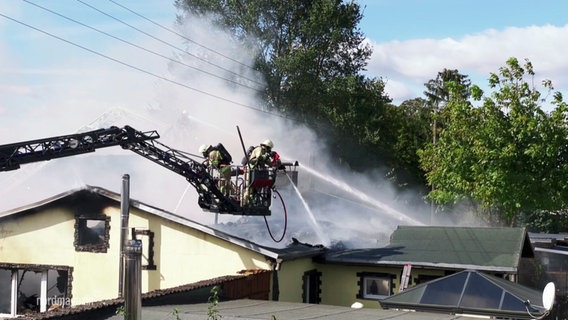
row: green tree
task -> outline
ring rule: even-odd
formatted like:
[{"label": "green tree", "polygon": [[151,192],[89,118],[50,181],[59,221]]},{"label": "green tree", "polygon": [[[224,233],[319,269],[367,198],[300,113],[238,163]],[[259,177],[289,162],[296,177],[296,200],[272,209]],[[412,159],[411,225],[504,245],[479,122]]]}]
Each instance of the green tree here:
[{"label": "green tree", "polygon": [[418,186],[423,187],[427,185],[425,178],[425,172],[421,169],[418,156],[418,150],[423,149],[427,143],[432,142],[432,133],[430,126],[433,120],[433,114],[428,106],[428,102],[421,97],[401,102],[400,106],[391,105],[387,105],[385,116],[385,123],[389,123],[389,130],[383,130],[382,138],[391,141],[391,152],[393,155],[393,161],[391,166],[395,183],[400,186],[407,185]]},{"label": "green tree", "polygon": [[[355,1],[329,0],[289,1],[272,0],[260,1],[251,0],[231,1],[207,0],[176,0],[176,6],[188,14],[211,17],[215,23],[229,30],[236,39],[249,44],[252,52],[256,52],[255,69],[261,72],[267,84],[261,99],[271,108],[306,122],[322,136],[338,158],[346,161],[354,168],[367,168],[379,156],[387,153],[389,141],[380,138],[385,130],[384,107],[391,100],[385,93],[382,79],[370,79],[361,75],[372,52],[358,26],[362,18],[360,6]],[[373,156],[361,158],[360,149],[368,150]]]},{"label": "green tree", "polygon": [[433,115],[432,118],[432,140],[435,145],[438,134],[444,124],[439,121],[439,114],[444,108],[450,99],[451,95],[462,100],[467,100],[470,95],[469,91],[471,84],[471,82],[466,75],[461,74],[457,69],[444,69],[438,73],[435,79],[432,79],[425,83],[426,91],[424,91],[429,107]]},{"label": "green tree", "polygon": [[[431,119],[431,140],[434,146],[436,145],[439,132],[444,127],[443,118],[440,118],[440,113],[444,108],[450,99],[451,94],[462,99],[467,99],[469,96],[469,88],[471,83],[467,76],[459,73],[457,69],[444,69],[438,73],[435,79],[432,79],[425,83],[426,91],[424,91],[428,104],[427,104],[432,114]],[[432,200],[431,207],[432,217],[437,209]],[[435,190],[436,186],[432,183],[431,190]],[[453,92],[450,92],[450,88],[454,88]],[[455,89],[459,88],[459,92]]]},{"label": "green tree", "polygon": [[313,123],[312,127],[326,139],[332,153],[349,164],[351,168],[356,170],[369,168],[369,166],[374,166],[378,163],[384,164],[388,162],[392,155],[391,141],[388,136],[389,124],[385,116],[387,102],[389,99],[384,96],[384,83],[361,76],[352,76],[343,78],[337,78],[330,82],[327,94],[321,97],[324,105],[323,114],[317,122]]},{"label": "green tree", "polygon": [[364,37],[357,27],[362,17],[359,5],[354,2],[345,3],[339,0],[286,1],[274,0],[258,1],[252,0],[230,1],[208,0],[176,0],[176,5],[188,13],[212,17],[216,23],[230,31],[236,39],[248,42],[258,52],[255,68],[262,72],[267,82],[264,100],[270,105],[285,112],[292,111],[297,115],[307,117],[325,113],[326,105],[320,100],[327,94],[335,79],[357,75],[366,65],[372,51],[369,45],[364,43]]},{"label": "green tree", "polygon": [[[490,74],[489,87],[497,90],[489,97],[484,98],[480,107],[475,107],[461,94],[463,87],[450,87],[450,99],[442,112],[446,126],[441,132],[438,143],[428,145],[420,154],[420,160],[430,184],[437,186],[429,195],[439,204],[446,204],[469,199],[473,206],[478,205],[487,218],[497,223],[512,225],[524,214],[541,210],[548,211],[565,209],[568,202],[568,156],[566,143],[568,132],[566,124],[567,107],[559,93],[555,94],[550,106],[556,107],[549,114],[543,110],[544,99],[533,85],[534,71],[531,63],[527,60],[523,66],[514,58],[509,58],[506,67],[499,68],[499,74]],[[482,99],[481,91],[475,86],[475,99]],[[553,89],[549,80],[542,83],[549,92]]]},{"label": "green tree", "polygon": [[445,69],[445,68],[437,74],[436,78],[430,80],[424,84],[427,90],[424,93],[429,104],[432,107],[437,111],[443,108],[444,104],[450,99],[450,87],[447,85],[452,82],[461,85],[459,92],[453,92],[453,95],[458,94],[461,98],[466,99],[470,96],[469,89],[471,82],[466,75],[461,74],[457,69]]}]

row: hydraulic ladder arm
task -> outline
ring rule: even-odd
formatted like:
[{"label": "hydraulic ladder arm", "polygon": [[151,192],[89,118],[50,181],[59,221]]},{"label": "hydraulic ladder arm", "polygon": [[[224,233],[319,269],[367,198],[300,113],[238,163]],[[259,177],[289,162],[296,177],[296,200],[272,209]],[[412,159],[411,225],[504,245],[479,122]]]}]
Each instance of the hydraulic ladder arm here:
[{"label": "hydraulic ladder arm", "polygon": [[143,132],[137,131],[128,126],[123,128],[113,127],[106,129],[100,129],[87,132],[15,143],[0,146],[0,171],[6,171],[19,169],[21,164],[43,161],[86,153],[93,152],[97,149],[102,148],[120,145],[122,146],[147,140],[152,140],[160,137],[156,131]]},{"label": "hydraulic ladder arm", "polygon": [[204,210],[221,213],[242,214],[242,209],[239,203],[224,195],[219,189],[215,180],[208,171],[206,166],[188,157],[184,154],[154,140],[138,141],[128,144],[126,148],[162,166],[183,176],[195,189],[199,195],[198,204]]},{"label": "hydraulic ladder arm", "polygon": [[[74,134],[15,143],[0,146],[0,171],[6,171],[19,169],[20,165],[30,163],[77,155],[96,151],[96,149],[114,146],[119,146],[132,151],[164,167],[181,175],[195,188],[199,195],[198,204],[202,209],[213,212],[243,215],[249,214],[243,209],[240,203],[224,195],[218,188],[215,180],[203,164],[192,159],[180,152],[170,148],[156,141],[160,136],[156,131],[140,132],[129,126],[122,127],[113,127]],[[267,206],[266,210],[252,212],[253,215],[269,215],[270,211]]]}]

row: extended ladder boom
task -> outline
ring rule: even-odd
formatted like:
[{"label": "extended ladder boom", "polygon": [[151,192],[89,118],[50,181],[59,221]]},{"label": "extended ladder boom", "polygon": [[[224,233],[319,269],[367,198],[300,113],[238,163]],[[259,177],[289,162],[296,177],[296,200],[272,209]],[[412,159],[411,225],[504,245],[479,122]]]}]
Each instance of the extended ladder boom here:
[{"label": "extended ladder boom", "polygon": [[198,203],[202,209],[215,212],[237,214],[241,212],[241,208],[239,203],[224,195],[219,189],[215,180],[203,164],[188,157],[184,154],[165,145],[153,140],[146,141],[138,141],[128,144],[128,149],[164,167],[181,175],[195,188],[199,195]]},{"label": "extended ladder boom", "polygon": [[0,146],[0,171],[5,171],[19,169],[21,164],[31,163],[92,152],[99,148],[115,146],[120,145],[124,147],[130,144],[159,138],[157,131],[141,132],[127,126],[123,128],[113,127],[106,129],[100,129],[87,132],[28,141],[4,145]]},{"label": "extended ladder boom", "polygon": [[[218,188],[215,180],[204,165],[186,156],[182,153],[166,146],[156,141],[160,136],[156,131],[140,132],[129,126],[122,127],[113,127],[74,134],[15,143],[0,146],[0,171],[6,171],[19,169],[20,165],[92,152],[100,148],[119,146],[132,151],[164,167],[181,175],[195,188],[199,195],[198,203],[202,209],[221,213],[240,214],[246,214],[238,202],[224,195]],[[261,214],[271,214],[267,207]]]}]

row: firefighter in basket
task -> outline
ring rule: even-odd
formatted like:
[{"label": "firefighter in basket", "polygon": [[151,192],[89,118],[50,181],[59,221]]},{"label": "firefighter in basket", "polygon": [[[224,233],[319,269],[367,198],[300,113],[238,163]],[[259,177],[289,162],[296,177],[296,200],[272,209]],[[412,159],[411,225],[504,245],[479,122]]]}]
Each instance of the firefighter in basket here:
[{"label": "firefighter in basket", "polygon": [[219,189],[223,194],[228,196],[230,192],[231,188],[231,165],[232,158],[228,152],[221,143],[220,143],[215,146],[209,145],[204,145],[200,146],[199,151],[205,159],[203,164],[210,168],[211,168],[218,172],[218,177],[213,176],[218,179],[218,185]]},{"label": "firefighter in basket", "polygon": [[[254,193],[258,191],[251,184],[251,175],[253,171],[269,170],[272,167],[274,167],[273,162],[279,161],[279,159],[275,159],[276,152],[272,151],[274,144],[270,139],[266,139],[258,146],[253,149],[248,156],[246,163],[245,183],[246,183],[242,206],[255,205],[250,203],[254,197]],[[272,185],[267,186],[268,185],[263,185],[267,194],[264,196],[269,198]],[[272,178],[272,184],[274,181]]]}]

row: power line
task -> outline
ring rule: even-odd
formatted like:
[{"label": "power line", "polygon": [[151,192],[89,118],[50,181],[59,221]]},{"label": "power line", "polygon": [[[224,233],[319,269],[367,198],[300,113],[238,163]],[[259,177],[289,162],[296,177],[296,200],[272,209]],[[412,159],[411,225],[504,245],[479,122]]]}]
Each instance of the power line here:
[{"label": "power line", "polygon": [[229,79],[216,75],[212,73],[198,68],[187,64],[183,62],[166,56],[159,53],[143,47],[108,33],[98,29],[66,16],[32,2],[28,0],[22,0],[25,2],[46,11],[78,24],[95,31],[139,49],[176,63],[183,65],[187,67],[204,73],[209,75],[247,88],[255,91],[260,92],[257,88],[254,88],[238,82],[234,80]]},{"label": "power line", "polygon": [[[253,79],[251,79],[240,74],[211,62],[206,59],[200,57],[185,50],[156,37],[148,33],[113,16],[81,0],[76,0],[84,5],[89,7],[108,17],[113,19],[135,30],[153,39],[173,48],[191,56],[208,64],[230,73],[234,75],[238,76],[258,85],[263,86],[263,84]],[[256,70],[252,69],[254,72],[258,72]],[[148,21],[149,19],[144,18]]]},{"label": "power line", "polygon": [[107,0],[142,18],[163,29],[172,33],[192,43],[196,44],[196,45],[212,52],[218,55],[255,71],[253,67],[242,62],[225,55],[215,50],[201,44],[191,39],[186,37],[185,35],[181,34],[154,21],[136,12],[121,4],[120,4],[113,0]]},{"label": "power line", "polygon": [[0,12],[0,16],[17,23],[39,32],[64,42],[84,50],[122,65],[146,74],[171,83],[211,97],[237,105],[243,107],[259,112],[261,112],[269,115],[286,119],[287,117],[256,108],[243,103],[238,102],[198,89],[192,87],[156,74],[109,56],[96,51],[53,34],[6,15]]}]

